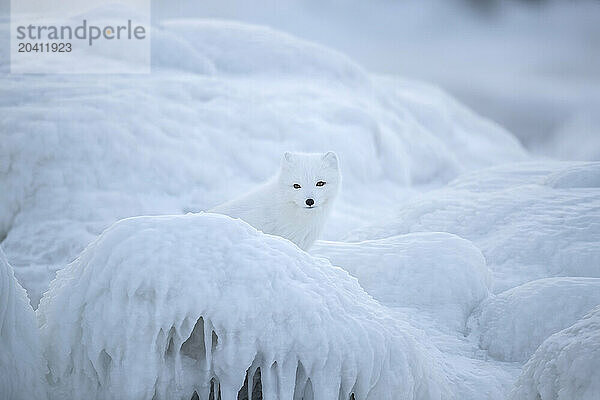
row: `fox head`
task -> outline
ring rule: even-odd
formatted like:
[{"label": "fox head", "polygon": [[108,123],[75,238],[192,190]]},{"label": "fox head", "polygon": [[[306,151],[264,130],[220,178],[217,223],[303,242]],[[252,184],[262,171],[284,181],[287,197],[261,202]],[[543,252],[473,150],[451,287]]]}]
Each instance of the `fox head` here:
[{"label": "fox head", "polygon": [[337,157],[334,152],[320,153],[297,153],[285,152],[282,158],[281,168],[278,179],[284,199],[298,207],[304,209],[308,212],[330,205],[337,195],[341,181],[341,176]]}]

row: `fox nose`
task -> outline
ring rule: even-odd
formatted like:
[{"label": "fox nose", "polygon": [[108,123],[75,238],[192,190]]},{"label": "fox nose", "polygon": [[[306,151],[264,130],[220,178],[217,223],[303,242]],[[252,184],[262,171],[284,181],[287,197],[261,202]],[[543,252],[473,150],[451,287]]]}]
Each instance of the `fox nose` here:
[{"label": "fox nose", "polygon": [[307,206],[313,206],[314,204],[314,200],[311,198],[308,199],[307,198],[305,202]]}]

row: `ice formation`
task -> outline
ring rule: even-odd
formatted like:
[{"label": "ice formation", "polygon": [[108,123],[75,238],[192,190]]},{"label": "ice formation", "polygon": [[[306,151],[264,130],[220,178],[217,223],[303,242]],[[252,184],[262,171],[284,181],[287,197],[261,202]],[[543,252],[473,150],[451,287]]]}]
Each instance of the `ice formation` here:
[{"label": "ice formation", "polygon": [[34,312],[29,303],[26,292],[16,280],[11,266],[7,261],[2,249],[0,247],[0,398],[9,400],[46,399],[46,388],[44,379],[45,363],[42,358],[39,334]]},{"label": "ice formation", "polygon": [[427,183],[443,184],[466,170],[528,158],[511,134],[471,112],[437,89],[401,80],[375,78],[346,57],[334,51],[267,28],[220,21],[174,21],[155,28],[153,35],[153,72],[149,75],[125,76],[18,76],[0,73],[1,103],[0,185],[4,192],[0,199],[0,238],[7,235],[2,246],[35,306],[56,271],[74,259],[88,243],[112,223],[128,216],[166,214],[205,210],[244,193],[275,174],[283,151],[335,151],[340,156],[345,184],[338,206],[325,230],[328,239],[339,239],[349,229],[364,225],[407,194],[410,184]]},{"label": "ice formation", "polygon": [[[481,249],[494,276],[493,289],[496,293],[535,279],[556,276],[600,277],[600,231],[598,227],[600,223],[600,190],[594,185],[600,172],[595,163],[543,162],[534,162],[498,166],[463,175],[443,188],[422,194],[399,206],[395,214],[369,228],[359,229],[349,234],[346,239],[351,241],[383,238],[395,235],[423,231],[438,231],[449,232],[470,240]],[[569,187],[561,177],[569,175],[568,182],[580,182],[579,187]]]},{"label": "ice formation", "polygon": [[437,364],[434,351],[415,328],[389,317],[385,309],[371,298],[346,272],[321,259],[313,258],[285,239],[260,233],[242,221],[215,214],[189,214],[184,216],[138,217],[123,220],[110,227],[72,263],[60,272],[43,298],[38,309],[43,342],[55,398],[138,399],[168,399],[191,398],[195,391],[200,399],[208,399],[212,380],[215,393],[219,390],[223,399],[235,399],[244,382],[256,382],[259,367],[263,399],[349,399],[352,392],[356,399],[446,399],[450,397],[445,376]]},{"label": "ice formation", "polygon": [[555,334],[546,339],[527,363],[521,376],[518,380],[511,397],[512,400],[593,400],[600,398],[600,306],[570,327]]},{"label": "ice formation", "polygon": [[490,355],[499,359],[509,361],[526,361],[547,337],[573,324],[600,303],[600,278],[578,278],[562,277],[536,280],[506,291],[484,302],[474,316],[473,328],[482,348],[487,349]]},{"label": "ice formation", "polygon": [[334,265],[342,268],[358,279],[362,287],[376,299],[386,305],[396,307],[416,307],[422,312],[433,312],[436,318],[447,321],[448,324],[458,329],[464,329],[467,318],[475,307],[488,296],[488,287],[490,283],[490,273],[485,264],[485,260],[479,250],[468,241],[451,234],[432,232],[395,236],[384,239],[354,243],[320,241],[309,251],[314,255],[325,257]]}]

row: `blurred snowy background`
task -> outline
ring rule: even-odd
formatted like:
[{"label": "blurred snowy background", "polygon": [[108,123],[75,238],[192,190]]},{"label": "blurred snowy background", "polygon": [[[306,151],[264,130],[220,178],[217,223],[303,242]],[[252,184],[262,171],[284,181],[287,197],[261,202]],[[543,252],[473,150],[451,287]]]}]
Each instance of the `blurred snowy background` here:
[{"label": "blurred snowy background", "polygon": [[296,1],[261,0],[250,2],[239,0],[207,0],[200,3],[188,0],[175,0],[170,2],[154,1],[154,17],[158,19],[184,16],[232,19],[266,25],[336,49],[346,54],[371,72],[427,81],[438,85],[480,114],[497,122],[514,134],[532,152],[561,159],[600,160],[600,2],[595,0],[436,0],[414,1],[390,0],[318,0]]}]

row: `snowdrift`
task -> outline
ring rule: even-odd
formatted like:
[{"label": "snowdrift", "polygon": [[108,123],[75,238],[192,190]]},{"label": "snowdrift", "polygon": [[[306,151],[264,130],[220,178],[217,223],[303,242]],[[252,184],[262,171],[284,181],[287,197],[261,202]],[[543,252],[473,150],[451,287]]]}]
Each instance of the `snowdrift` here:
[{"label": "snowdrift", "polygon": [[512,394],[511,400],[594,400],[600,398],[600,307],[596,307],[593,311],[570,327],[551,336],[542,344],[525,366],[523,373],[517,382],[517,386]]},{"label": "snowdrift", "polygon": [[600,191],[597,185],[600,170],[597,163],[538,162],[505,165],[465,174],[441,189],[416,196],[408,202],[399,206],[397,212],[385,221],[350,233],[346,239],[352,241],[384,238],[400,234],[423,231],[439,231],[452,233],[472,241],[483,253],[494,277],[493,289],[496,293],[535,279],[556,276],[600,277]]},{"label": "snowdrift", "polygon": [[488,287],[490,283],[490,273],[485,264],[485,260],[479,250],[468,241],[451,234],[434,232],[403,235],[378,240],[350,243],[320,241],[310,250],[311,254],[328,258],[333,265],[341,267],[358,279],[362,287],[376,299],[386,305],[396,307],[416,307],[421,312],[432,312],[437,319],[446,321],[448,325],[460,330],[465,328],[466,319],[477,305],[488,296]]},{"label": "snowdrift", "polygon": [[0,247],[0,398],[13,400],[38,399],[46,399],[46,390],[44,384],[45,363],[42,359],[42,355],[38,330],[34,312],[30,305],[25,291],[15,278],[12,268],[8,263],[2,249]]},{"label": "snowdrift", "polygon": [[600,303],[600,278],[548,278],[534,281],[506,291],[484,302],[475,314],[472,323],[475,337],[479,337],[480,346],[488,351],[491,356],[507,361],[526,361],[547,337],[573,324]]},{"label": "snowdrift", "polygon": [[235,399],[239,391],[261,391],[264,399],[349,399],[352,392],[357,399],[450,399],[445,378],[434,359],[432,351],[415,328],[387,316],[386,310],[376,302],[344,271],[321,259],[313,258],[285,239],[262,234],[241,221],[217,214],[190,214],[185,216],[141,217],[122,220],[110,227],[72,263],[60,272],[43,298],[38,310],[45,354],[48,360],[55,398],[140,399],[170,399],[191,398],[195,391],[201,400],[220,392],[223,399]]},{"label": "snowdrift", "polygon": [[283,151],[336,151],[340,157],[345,184],[336,213],[326,231],[327,239],[339,239],[350,229],[362,226],[410,192],[409,185],[424,183],[440,185],[468,170],[528,158],[512,135],[460,105],[439,90],[399,80],[374,78],[342,54],[267,28],[221,21],[172,21],[153,30],[153,72],[149,75],[123,76],[49,76],[0,74],[0,104],[2,143],[0,150],[0,238],[17,275],[35,306],[56,271],[74,259],[88,243],[112,223],[128,216],[166,214],[205,210],[245,192],[275,173]]}]

